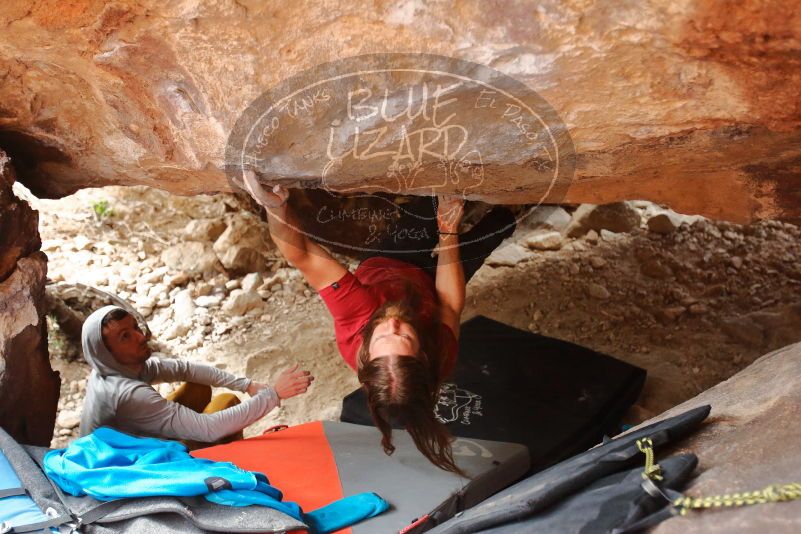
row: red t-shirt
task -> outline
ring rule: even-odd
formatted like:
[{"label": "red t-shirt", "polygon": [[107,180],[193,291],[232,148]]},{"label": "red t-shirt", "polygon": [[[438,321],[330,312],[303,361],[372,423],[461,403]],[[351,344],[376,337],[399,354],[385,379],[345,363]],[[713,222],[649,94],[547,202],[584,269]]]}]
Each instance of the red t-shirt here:
[{"label": "red t-shirt", "polygon": [[[348,272],[336,282],[318,291],[333,317],[337,344],[341,355],[347,364],[355,370],[357,369],[357,354],[361,344],[361,331],[372,314],[387,301],[400,300],[405,296],[406,282],[410,282],[421,296],[419,313],[422,321],[429,321],[439,313],[439,305],[433,279],[424,271],[418,267],[402,261],[384,257],[372,257],[362,262],[353,274]],[[444,358],[440,370],[440,378],[445,378],[452,372],[456,359],[458,344],[454,334],[448,326],[443,324],[441,333]]]}]

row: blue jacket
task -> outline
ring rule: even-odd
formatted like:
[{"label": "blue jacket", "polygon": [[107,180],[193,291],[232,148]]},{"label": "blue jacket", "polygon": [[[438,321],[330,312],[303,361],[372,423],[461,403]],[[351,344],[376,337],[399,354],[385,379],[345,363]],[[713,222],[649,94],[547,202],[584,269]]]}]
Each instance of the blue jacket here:
[{"label": "blue jacket", "polygon": [[207,500],[221,504],[235,506],[262,505],[278,510],[308,524],[320,532],[330,532],[384,512],[389,505],[375,493],[367,493],[347,497],[306,515],[296,503],[282,501],[282,493],[269,484],[267,477],[260,473],[244,471],[233,464],[192,457],[185,446],[178,442],[131,436],[107,427],[100,427],[90,434],[74,441],[66,448],[48,452],[44,459],[45,473],[64,491],[75,496],[88,495],[103,501],[131,497],[166,496],[204,496]]}]

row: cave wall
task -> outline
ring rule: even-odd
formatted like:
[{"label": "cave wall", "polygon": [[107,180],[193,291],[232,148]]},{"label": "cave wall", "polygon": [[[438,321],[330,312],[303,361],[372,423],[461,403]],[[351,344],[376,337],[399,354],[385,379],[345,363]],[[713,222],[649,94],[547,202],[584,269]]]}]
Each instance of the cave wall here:
[{"label": "cave wall", "polygon": [[60,388],[59,374],[51,369],[47,341],[47,328],[44,313],[44,290],[47,271],[47,257],[40,251],[41,243],[38,230],[38,215],[26,202],[16,197],[12,191],[15,175],[7,155],[0,150],[0,425],[19,442],[49,446],[52,437]]},{"label": "cave wall", "polygon": [[[13,158],[21,179],[37,196],[60,197],[83,187],[113,184],[145,184],[187,195],[231,189],[223,169],[227,139],[241,113],[262,93],[288,77],[325,62],[360,54],[387,52],[429,52],[485,64],[526,84],[549,102],[568,129],[575,148],[575,178],[557,202],[598,204],[625,199],[645,199],[667,204],[677,211],[740,222],[764,218],[801,220],[801,1],[747,0],[735,4],[720,0],[648,0],[638,3],[498,0],[425,3],[416,1],[343,3],[332,1],[277,3],[257,1],[109,1],[7,0],[0,7],[0,144]],[[541,200],[534,184],[520,184],[528,162],[502,150],[509,140],[500,135],[483,161],[489,178],[469,196],[497,203],[529,203]],[[320,169],[298,158],[291,166],[267,168],[263,179],[308,187],[320,186]],[[310,155],[319,149],[320,138],[309,136],[284,141]],[[346,169],[329,177],[337,185],[353,186],[366,178]]]}]

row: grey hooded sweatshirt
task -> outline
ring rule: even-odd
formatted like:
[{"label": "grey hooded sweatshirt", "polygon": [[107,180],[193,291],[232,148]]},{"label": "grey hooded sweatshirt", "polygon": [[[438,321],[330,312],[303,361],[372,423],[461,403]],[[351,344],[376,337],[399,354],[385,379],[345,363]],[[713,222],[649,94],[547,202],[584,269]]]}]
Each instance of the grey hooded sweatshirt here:
[{"label": "grey hooded sweatshirt", "polygon": [[245,392],[252,382],[246,378],[239,378],[211,366],[190,363],[185,361],[152,357],[146,361],[138,375],[116,361],[103,342],[101,328],[102,318],[117,306],[106,306],[92,313],[82,327],[82,344],[84,357],[93,369],[88,381],[79,431],[83,437],[101,426],[109,426],[122,431],[142,436],[212,442],[237,432],[258,420],[281,403],[273,387],[265,388],[249,399],[236,406],[211,414],[202,414],[163,397],[152,387],[151,383],[186,381]]}]

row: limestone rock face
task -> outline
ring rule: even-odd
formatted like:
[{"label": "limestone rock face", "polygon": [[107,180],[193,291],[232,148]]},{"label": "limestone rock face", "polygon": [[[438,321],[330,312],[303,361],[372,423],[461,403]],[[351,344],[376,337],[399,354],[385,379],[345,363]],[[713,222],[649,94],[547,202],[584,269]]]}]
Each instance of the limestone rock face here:
[{"label": "limestone rock face", "polygon": [[[659,456],[685,451],[695,453],[699,458],[699,474],[688,486],[684,494],[692,496],[712,496],[720,494],[760,490],[769,485],[795,482],[801,479],[801,465],[797,452],[797,444],[801,438],[801,431],[797,423],[801,407],[801,342],[767,354],[736,375],[657,417],[661,419],[707,403],[712,407],[710,417],[701,429],[681,443],[678,451],[656,451]],[[736,532],[798,532],[801,513],[801,500],[720,510],[692,511],[686,516],[669,519],[653,530],[657,534],[666,534],[694,532],[713,533]]]},{"label": "limestone rock face", "polygon": [[[607,0],[591,3],[487,1],[428,4],[406,0],[391,3],[318,1],[274,4],[250,0],[114,1],[83,0],[78,2],[7,0],[0,8],[0,144],[14,159],[22,181],[39,196],[59,197],[82,187],[109,184],[147,184],[187,195],[231,189],[226,174],[226,144],[241,115],[261,94],[295,75],[320,78],[318,65],[357,55],[404,51],[424,52],[485,65],[513,79],[543,97],[572,138],[569,164],[576,169],[571,184],[550,202],[604,204],[629,198],[661,202],[680,212],[742,222],[760,218],[801,219],[801,70],[798,63],[801,34],[799,1],[746,0],[735,4],[721,0],[688,1],[652,0],[630,4]],[[323,103],[343,95],[330,85],[330,93],[305,94],[284,111],[306,117],[291,128],[267,123],[258,142],[275,149],[259,168],[264,182],[318,188],[323,182],[343,190],[394,179],[407,192],[416,172],[422,172],[418,185],[431,186],[438,170],[411,157],[387,175],[375,159],[321,168],[329,138],[349,146],[356,138]],[[542,200],[542,172],[561,159],[549,148],[533,156],[515,143],[526,126],[506,106],[493,115],[479,109],[476,93],[454,93],[456,100],[445,106],[482,147],[481,154],[467,152],[435,163],[467,178],[481,177],[470,190],[454,181],[441,183],[441,189],[496,203],[530,203]],[[390,148],[413,126],[423,136],[430,132],[442,144],[445,130],[421,128],[420,117],[383,125],[365,114],[361,140],[374,151]],[[387,93],[391,106],[403,106],[405,92],[415,80],[398,75]]]},{"label": "limestone rock face", "polygon": [[47,329],[44,314],[44,290],[48,258],[38,249],[41,244],[37,227],[38,215],[25,202],[15,197],[12,190],[14,174],[6,155],[0,150],[0,258],[0,370],[0,425],[19,442],[48,446],[52,437],[59,395],[60,383],[59,375],[50,366],[47,342]]}]

